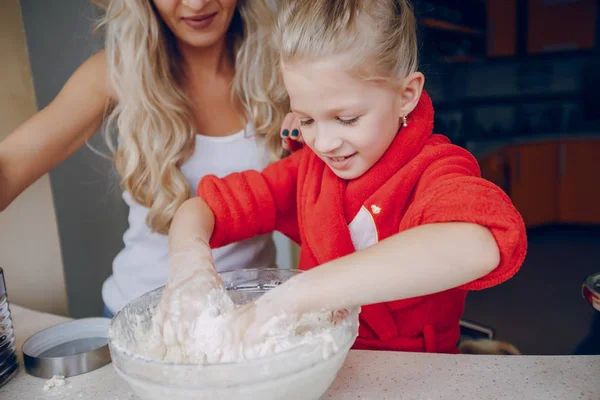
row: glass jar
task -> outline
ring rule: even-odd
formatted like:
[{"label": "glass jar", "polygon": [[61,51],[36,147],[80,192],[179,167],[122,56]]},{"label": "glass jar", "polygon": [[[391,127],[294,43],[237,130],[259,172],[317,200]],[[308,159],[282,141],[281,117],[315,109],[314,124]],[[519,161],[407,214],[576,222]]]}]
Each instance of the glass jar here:
[{"label": "glass jar", "polygon": [[584,282],[582,286],[582,294],[588,303],[598,311],[600,311],[600,273],[595,273],[597,274],[590,275]]},{"label": "glass jar", "polygon": [[16,375],[18,368],[16,345],[7,295],[6,287],[3,270],[0,267],[0,387],[7,383],[10,379]]}]

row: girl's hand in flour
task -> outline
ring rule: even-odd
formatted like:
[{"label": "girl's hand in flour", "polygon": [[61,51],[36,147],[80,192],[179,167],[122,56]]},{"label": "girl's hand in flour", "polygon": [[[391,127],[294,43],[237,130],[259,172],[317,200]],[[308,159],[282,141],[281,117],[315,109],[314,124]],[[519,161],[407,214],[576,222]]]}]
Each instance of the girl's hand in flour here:
[{"label": "girl's hand in flour", "polygon": [[166,346],[169,360],[179,360],[180,356],[174,353],[181,352],[192,331],[195,322],[206,308],[216,290],[225,290],[222,282],[214,267],[210,249],[205,243],[197,243],[184,251],[172,254],[169,265],[169,277],[160,301],[156,317],[163,340]]},{"label": "girl's hand in flour", "polygon": [[[263,304],[259,300],[234,309],[225,315],[225,325],[227,329],[224,336],[223,346],[235,352],[242,358],[252,358],[269,348],[269,338],[280,338],[284,335],[295,335],[299,327],[302,332],[303,314],[290,314],[278,312],[273,308]],[[334,312],[324,312],[323,317],[334,325],[346,319],[349,313],[346,309]]]},{"label": "girl's hand in flour", "polygon": [[207,300],[207,294],[217,288],[223,288],[222,281],[214,268],[214,264],[209,247],[199,248],[179,253],[173,254],[169,263],[169,274],[168,281],[164,289],[159,308],[163,314],[171,314],[182,319],[192,319],[196,310],[204,307]]},{"label": "girl's hand in flour", "polygon": [[275,315],[273,314],[272,310],[261,305],[260,301],[256,302],[252,302],[236,308],[225,315],[227,330],[226,336],[224,340],[225,345],[232,349],[236,349],[245,355],[245,351],[262,342],[269,334],[270,323]]},{"label": "girl's hand in flour", "polygon": [[300,128],[300,122],[297,118],[293,113],[288,113],[283,122],[281,132],[282,146],[285,150],[290,152],[294,152],[298,150],[303,147],[304,143],[302,138],[302,134]]},{"label": "girl's hand in flour", "polygon": [[[226,315],[227,324],[229,332],[226,340],[231,346],[236,347],[243,351],[259,343],[269,336],[269,332],[276,324],[287,323],[292,325],[298,322],[302,317],[304,312],[313,312],[317,310],[306,310],[298,309],[299,300],[303,295],[302,274],[289,280],[278,287],[271,290],[255,301],[237,308]],[[345,308],[329,312],[329,319],[334,325],[346,319],[349,313]],[[317,311],[325,312],[326,308]]]},{"label": "girl's hand in flour", "polygon": [[223,340],[229,348],[236,348],[242,351],[245,346],[253,345],[259,341],[259,336],[257,333],[256,306],[254,302],[252,302],[239,307],[238,307],[231,311],[225,316],[227,329],[226,336]]}]

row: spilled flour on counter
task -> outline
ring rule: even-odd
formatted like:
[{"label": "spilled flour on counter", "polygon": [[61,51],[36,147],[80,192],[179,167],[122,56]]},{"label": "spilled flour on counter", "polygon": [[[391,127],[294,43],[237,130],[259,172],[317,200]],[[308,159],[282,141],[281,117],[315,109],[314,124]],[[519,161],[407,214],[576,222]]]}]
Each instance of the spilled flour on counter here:
[{"label": "spilled flour on counter", "polygon": [[66,385],[65,377],[61,375],[54,375],[53,377],[45,382],[43,389],[45,392],[54,388],[64,386]]}]

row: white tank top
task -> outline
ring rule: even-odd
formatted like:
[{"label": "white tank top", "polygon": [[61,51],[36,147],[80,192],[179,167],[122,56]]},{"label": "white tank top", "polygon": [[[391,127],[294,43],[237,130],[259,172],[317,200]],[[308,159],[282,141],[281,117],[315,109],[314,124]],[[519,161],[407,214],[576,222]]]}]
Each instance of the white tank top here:
[{"label": "white tank top", "polygon": [[[132,300],[147,292],[164,285],[167,281],[169,253],[167,236],[152,232],[146,223],[147,208],[136,203],[128,192],[124,192],[123,197],[130,209],[128,218],[129,226],[123,237],[124,247],[113,261],[113,273],[104,283],[102,291],[103,301],[110,311],[115,313]],[[203,175],[212,174],[221,177],[231,173],[251,169],[260,171],[268,164],[268,154],[262,145],[262,141],[257,139],[253,126],[249,124],[244,131],[225,137],[212,137],[197,135],[194,153],[181,169],[190,186],[194,191]],[[275,246],[271,235],[263,235],[241,242],[213,250],[216,270],[220,272],[244,268],[274,267],[276,254]]]}]

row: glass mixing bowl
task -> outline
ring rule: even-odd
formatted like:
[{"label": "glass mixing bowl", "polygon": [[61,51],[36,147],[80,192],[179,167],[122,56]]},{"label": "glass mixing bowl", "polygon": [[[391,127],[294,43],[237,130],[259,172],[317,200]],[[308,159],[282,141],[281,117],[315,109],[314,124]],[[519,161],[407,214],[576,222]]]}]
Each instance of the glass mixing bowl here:
[{"label": "glass mixing bowl", "polygon": [[[196,400],[211,399],[226,400],[230,399],[295,400],[319,399],[333,382],[357,336],[358,330],[358,310],[352,310],[346,319],[334,327],[331,332],[335,343],[326,342],[302,345],[274,355],[242,362],[199,365],[164,363],[141,358],[125,350],[123,344],[150,328],[150,320],[161,298],[162,287],[140,297],[130,303],[114,317],[109,330],[109,346],[114,367],[119,375],[124,378],[142,399]],[[247,269],[219,274],[236,305],[251,301],[300,272],[291,270],[275,269]]]}]

